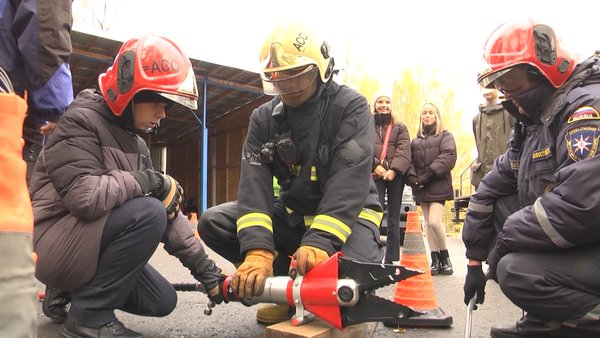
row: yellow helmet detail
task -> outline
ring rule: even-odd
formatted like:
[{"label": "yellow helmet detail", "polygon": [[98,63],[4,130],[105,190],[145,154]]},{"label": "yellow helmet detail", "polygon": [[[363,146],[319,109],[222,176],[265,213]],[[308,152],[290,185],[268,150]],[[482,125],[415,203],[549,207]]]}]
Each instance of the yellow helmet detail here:
[{"label": "yellow helmet detail", "polygon": [[260,51],[261,75],[265,92],[276,94],[281,94],[280,88],[276,88],[278,82],[286,80],[298,79],[297,75],[304,75],[306,79],[309,71],[311,76],[313,67],[308,67],[312,65],[317,68],[320,77],[323,82],[327,82],[330,78],[333,72],[334,61],[330,54],[330,48],[326,41],[322,39],[308,28],[300,24],[284,24],[276,27],[272,33],[267,37]]}]

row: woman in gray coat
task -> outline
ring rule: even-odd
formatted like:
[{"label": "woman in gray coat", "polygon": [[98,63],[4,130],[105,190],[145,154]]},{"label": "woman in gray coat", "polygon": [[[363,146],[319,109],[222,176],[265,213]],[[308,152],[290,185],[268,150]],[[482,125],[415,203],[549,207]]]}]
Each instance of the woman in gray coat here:
[{"label": "woman in gray coat", "polygon": [[453,135],[446,130],[438,107],[432,103],[426,103],[422,106],[419,127],[416,138],[411,142],[412,161],[407,176],[407,183],[411,185],[416,202],[421,206],[428,243],[431,253],[431,274],[451,275],[453,271],[446,244],[446,231],[443,219],[445,201],[453,199],[453,192],[451,171],[454,167],[457,159],[456,145]]}]

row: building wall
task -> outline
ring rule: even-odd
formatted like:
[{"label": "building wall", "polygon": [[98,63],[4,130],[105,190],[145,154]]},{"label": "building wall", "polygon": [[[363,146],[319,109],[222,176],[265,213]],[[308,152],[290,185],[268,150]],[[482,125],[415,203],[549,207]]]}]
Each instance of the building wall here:
[{"label": "building wall", "polygon": [[168,174],[174,177],[180,184],[184,191],[184,199],[193,199],[195,207],[200,211],[201,197],[201,146],[201,139],[199,131],[196,136],[192,138],[187,142],[176,145],[169,146],[167,152],[167,166],[166,170]]},{"label": "building wall", "polygon": [[215,126],[209,130],[209,173],[208,177],[209,193],[209,206],[219,204],[237,199],[241,164],[242,148],[245,138],[248,126],[250,111],[246,111],[228,115],[216,121]]},{"label": "building wall", "polygon": [[[212,206],[237,199],[241,164],[242,148],[247,131],[251,113],[257,107],[271,99],[266,96],[226,114],[216,119],[209,124],[208,131],[208,168],[207,207]],[[201,212],[202,182],[202,168],[201,157],[202,128],[183,137],[179,144],[167,146],[167,172],[179,181],[184,190],[186,199],[193,198],[196,206]]]}]

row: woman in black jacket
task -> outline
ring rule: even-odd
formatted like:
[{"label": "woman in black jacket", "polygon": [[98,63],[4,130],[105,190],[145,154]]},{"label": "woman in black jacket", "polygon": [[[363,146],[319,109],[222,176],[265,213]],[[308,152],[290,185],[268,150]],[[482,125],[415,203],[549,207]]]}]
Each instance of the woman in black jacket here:
[{"label": "woman in black jacket", "polygon": [[431,255],[431,274],[451,275],[453,271],[446,244],[446,231],[442,219],[445,201],[453,199],[453,192],[451,171],[455,165],[457,157],[455,140],[452,134],[446,130],[438,107],[432,103],[425,103],[422,107],[419,127],[417,137],[411,142],[412,160],[407,177],[408,184],[412,187],[415,200],[421,207],[424,218],[424,224]]},{"label": "woman in black jacket", "polygon": [[[400,228],[400,212],[404,182],[404,175],[408,169],[411,157],[409,132],[406,126],[397,120],[392,111],[393,102],[390,95],[376,94],[373,101],[373,109],[375,124],[373,170],[372,175],[377,188],[380,204],[387,209],[387,241],[384,262],[389,264],[399,260],[400,247],[404,241],[405,227]],[[387,193],[387,207],[384,201]]]}]

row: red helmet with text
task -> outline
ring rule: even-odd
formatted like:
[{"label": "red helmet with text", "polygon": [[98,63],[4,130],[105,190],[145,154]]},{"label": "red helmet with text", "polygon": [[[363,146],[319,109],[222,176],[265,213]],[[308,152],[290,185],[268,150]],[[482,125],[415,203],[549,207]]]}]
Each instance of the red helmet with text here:
[{"label": "red helmet with text", "polygon": [[493,87],[493,82],[506,73],[515,65],[526,64],[534,67],[556,88],[560,87],[568,78],[575,68],[575,59],[561,47],[560,41],[551,27],[527,19],[507,22],[496,29],[489,37],[484,48],[484,58],[490,68],[480,74],[478,81],[482,87]]},{"label": "red helmet with text", "polygon": [[196,80],[190,60],[176,44],[170,40],[159,36],[145,36],[140,38],[134,38],[124,43],[118,53],[112,66],[104,73],[99,75],[98,82],[100,90],[110,108],[115,115],[120,116],[126,107],[137,93],[144,90],[152,91],[174,102],[194,110],[197,109],[198,92]]}]

